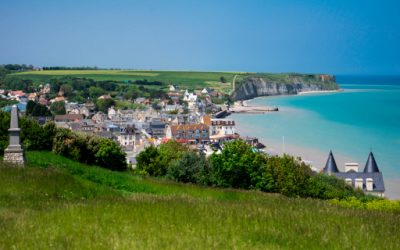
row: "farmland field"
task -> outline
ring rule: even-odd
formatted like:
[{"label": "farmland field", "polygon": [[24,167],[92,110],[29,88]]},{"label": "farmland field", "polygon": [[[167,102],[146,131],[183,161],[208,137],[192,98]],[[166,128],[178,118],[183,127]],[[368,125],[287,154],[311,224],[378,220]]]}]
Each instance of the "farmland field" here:
[{"label": "farmland field", "polygon": [[[167,84],[175,84],[183,88],[192,88],[211,87],[221,89],[230,88],[233,77],[237,74],[245,74],[247,73],[227,72],[208,72],[186,71],[147,71],[125,70],[47,70],[43,71],[30,71],[12,74],[11,76],[18,77],[22,79],[41,80],[45,80],[67,76],[88,78],[96,80],[130,81],[142,80],[145,79],[149,81],[160,81]],[[226,83],[221,83],[221,77],[225,78]]]}]

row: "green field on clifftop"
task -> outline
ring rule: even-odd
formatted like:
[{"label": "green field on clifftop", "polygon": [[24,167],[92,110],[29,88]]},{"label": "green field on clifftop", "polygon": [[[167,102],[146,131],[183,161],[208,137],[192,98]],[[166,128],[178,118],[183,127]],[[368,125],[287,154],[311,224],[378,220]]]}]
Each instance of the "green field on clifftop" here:
[{"label": "green field on clifftop", "polygon": [[[205,87],[209,87],[227,93],[231,92],[233,79],[235,79],[236,87],[243,83],[246,77],[252,76],[256,77],[260,77],[269,81],[281,83],[293,83],[293,76],[307,83],[312,83],[331,84],[330,82],[324,83],[315,78],[313,74],[278,73],[258,73],[236,72],[212,72],[190,71],[157,71],[147,70],[143,71],[137,70],[45,70],[43,71],[29,71],[10,74],[9,77],[16,77],[20,79],[28,79],[34,81],[46,81],[53,78],[60,78],[66,76],[84,78],[88,78],[100,81],[109,80],[123,82],[133,82],[138,80],[159,81],[165,84],[161,87],[164,89],[170,84],[178,85],[183,89],[199,89]],[[221,77],[224,78],[224,82],[221,82]]]},{"label": "green field on clifftop", "polygon": [[47,152],[27,152],[28,168],[0,167],[0,249],[188,249],[345,249],[349,248],[366,249],[400,249],[400,214],[337,207],[325,201],[309,199],[289,198],[280,195],[249,191],[207,188],[138,177],[127,172],[118,173],[92,166],[87,166]]}]

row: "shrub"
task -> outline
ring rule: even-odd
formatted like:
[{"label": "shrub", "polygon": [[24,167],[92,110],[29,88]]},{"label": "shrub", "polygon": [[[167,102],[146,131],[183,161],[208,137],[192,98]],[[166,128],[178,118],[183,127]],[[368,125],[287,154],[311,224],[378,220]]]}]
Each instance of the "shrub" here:
[{"label": "shrub", "polygon": [[126,170],[126,165],[125,154],[122,150],[114,141],[106,139],[99,139],[98,150],[95,155],[96,164],[100,165],[99,166],[113,170],[120,171]]},{"label": "shrub", "polygon": [[225,144],[221,154],[213,154],[210,158],[213,174],[214,179],[213,180],[215,185],[223,187],[248,188],[250,187],[251,183],[250,171],[257,166],[253,166],[253,159],[255,155],[251,148],[247,143],[242,140],[238,140],[231,142]]},{"label": "shrub", "polygon": [[207,161],[204,156],[196,154],[195,152],[187,151],[182,154],[181,157],[171,162],[170,163],[166,174],[167,178],[178,181],[187,183],[188,182],[192,183],[205,184],[209,184],[209,170]]},{"label": "shrub", "polygon": [[344,182],[344,181],[333,176],[329,176],[324,174],[317,174],[312,176],[308,179],[307,186],[304,193],[304,196],[308,197],[324,199],[332,199],[336,198],[341,199],[348,197],[353,197],[351,196],[359,197],[363,196],[363,192],[355,190],[350,186]]},{"label": "shrub", "polygon": [[145,174],[149,174],[151,176],[158,176],[161,174],[159,170],[158,164],[159,156],[159,152],[157,148],[153,146],[149,146],[151,147],[148,147],[137,155],[136,159],[137,163],[137,170]]},{"label": "shrub", "polygon": [[307,182],[312,172],[309,166],[303,162],[302,163],[300,158],[296,158],[285,154],[283,157],[273,156],[268,158],[267,163],[268,166],[272,171],[276,185],[277,190],[281,193],[288,196],[304,196],[303,190],[307,187]]}]

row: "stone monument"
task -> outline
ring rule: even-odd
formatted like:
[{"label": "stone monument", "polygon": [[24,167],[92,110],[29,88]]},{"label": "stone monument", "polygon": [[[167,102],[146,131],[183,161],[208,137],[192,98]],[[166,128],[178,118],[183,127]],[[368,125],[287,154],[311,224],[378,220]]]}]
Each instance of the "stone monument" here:
[{"label": "stone monument", "polygon": [[20,129],[18,125],[18,107],[15,105],[13,105],[11,110],[10,129],[9,128],[10,141],[9,146],[5,149],[4,156],[4,162],[8,162],[14,164],[22,166],[24,166],[25,161],[24,152],[21,146],[20,141]]}]

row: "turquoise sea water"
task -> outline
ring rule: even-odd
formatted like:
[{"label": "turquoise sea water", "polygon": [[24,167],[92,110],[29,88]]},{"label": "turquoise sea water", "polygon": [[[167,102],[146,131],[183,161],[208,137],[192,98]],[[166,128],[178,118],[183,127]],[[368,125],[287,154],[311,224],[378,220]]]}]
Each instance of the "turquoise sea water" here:
[{"label": "turquoise sea water", "polygon": [[327,157],[330,150],[347,161],[356,161],[363,170],[370,149],[374,152],[378,164],[385,178],[400,178],[400,77],[368,77],[338,76],[337,81],[344,92],[333,93],[257,98],[249,102],[256,105],[278,106],[281,111],[264,114],[236,114],[231,117],[237,121],[239,133],[258,137],[273,151],[277,153],[285,152],[302,156],[308,160],[317,168],[322,168],[326,160],[314,159],[312,154],[302,155],[303,149],[307,149],[311,152],[317,152]]}]

